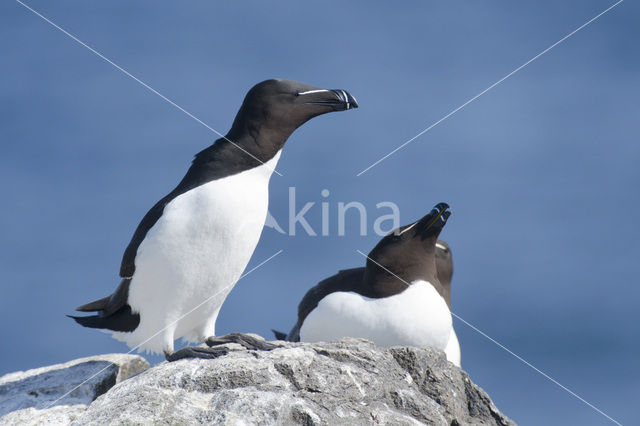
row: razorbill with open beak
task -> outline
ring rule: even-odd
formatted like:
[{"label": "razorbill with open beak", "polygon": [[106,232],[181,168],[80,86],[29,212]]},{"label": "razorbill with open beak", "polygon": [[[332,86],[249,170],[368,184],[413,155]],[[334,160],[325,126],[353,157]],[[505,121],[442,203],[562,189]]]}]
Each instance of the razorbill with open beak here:
[{"label": "razorbill with open beak", "polygon": [[[72,317],[80,324],[87,327],[111,330],[114,338],[126,342],[129,346],[156,353],[164,352],[169,360],[174,352],[174,340],[181,337],[190,342],[220,343],[226,339],[215,338],[215,323],[222,304],[248,263],[261,235],[268,208],[268,183],[286,140],[297,128],[310,119],[325,113],[358,108],[356,100],[345,90],[327,90],[290,80],[272,79],[256,84],[247,94],[228,134],[197,154],[185,176],[175,189],[155,204],[143,218],[124,253],[120,269],[121,283],[112,295],[79,307],[78,311],[98,313],[92,316]],[[180,356],[207,356],[206,351],[185,349]],[[228,340],[247,341],[234,333]]]},{"label": "razorbill with open beak", "polygon": [[450,286],[453,269],[452,257],[448,243],[437,239],[450,214],[449,207],[446,203],[440,203],[421,219],[392,231],[381,240],[369,254],[365,267],[344,270],[322,281],[307,292],[298,307],[298,321],[288,335],[274,331],[277,339],[293,341],[328,341],[348,336],[366,338],[381,346],[409,345],[435,347],[445,351],[448,360],[460,367],[460,349],[452,324],[450,309]]}]

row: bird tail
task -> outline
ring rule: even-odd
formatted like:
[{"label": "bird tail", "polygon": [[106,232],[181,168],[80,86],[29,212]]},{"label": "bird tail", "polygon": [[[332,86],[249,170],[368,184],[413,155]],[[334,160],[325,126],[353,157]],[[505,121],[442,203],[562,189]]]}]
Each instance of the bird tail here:
[{"label": "bird tail", "polygon": [[287,339],[287,333],[285,333],[272,329],[271,331],[274,333],[275,337],[277,340],[286,341]]},{"label": "bird tail", "polygon": [[[130,305],[125,305],[109,316],[101,314],[83,317],[67,315],[69,317],[73,319],[79,324],[85,327],[101,329],[107,329],[122,332],[130,332],[136,329],[140,321],[140,315],[137,313],[133,314]],[[101,309],[92,309],[94,308],[93,304],[98,304],[103,299],[79,307],[78,310],[89,309],[84,307],[91,307],[90,311],[98,311]]]},{"label": "bird tail", "polygon": [[91,302],[76,308],[76,311],[85,312],[90,312],[101,311],[106,309],[108,303],[111,297],[112,296],[108,296],[92,302]]},{"label": "bird tail", "polygon": [[102,329],[107,328],[106,325],[105,318],[99,315],[87,316],[80,317],[82,316],[77,316],[67,315],[67,317],[71,318],[84,327]]}]

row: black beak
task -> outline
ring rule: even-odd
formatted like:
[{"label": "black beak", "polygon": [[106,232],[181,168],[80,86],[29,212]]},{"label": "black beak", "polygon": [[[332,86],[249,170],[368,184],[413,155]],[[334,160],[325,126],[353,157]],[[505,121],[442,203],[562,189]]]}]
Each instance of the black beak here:
[{"label": "black beak", "polygon": [[437,204],[430,212],[421,219],[417,225],[419,227],[417,231],[422,234],[423,238],[435,235],[438,235],[446,223],[451,213],[449,210],[450,206],[446,203],[442,202]]},{"label": "black beak", "polygon": [[336,90],[331,90],[338,98],[343,104],[345,110],[358,108],[358,104],[355,98],[348,92],[344,90],[340,89],[334,89]]},{"label": "black beak", "polygon": [[336,89],[334,90],[318,91],[317,93],[313,93],[315,99],[309,99],[305,104],[320,105],[324,105],[332,107],[334,111],[341,111],[358,108],[358,104],[355,98],[347,91],[340,89]]}]

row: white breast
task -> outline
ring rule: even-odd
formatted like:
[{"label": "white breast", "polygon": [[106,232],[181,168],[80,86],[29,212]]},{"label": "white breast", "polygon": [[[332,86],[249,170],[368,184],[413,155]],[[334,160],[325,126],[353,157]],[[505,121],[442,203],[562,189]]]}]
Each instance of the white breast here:
[{"label": "white breast", "polygon": [[[279,151],[274,158],[260,167],[204,184],[177,197],[166,206],[162,216],[150,230],[138,249],[135,262],[136,270],[129,289],[129,302],[134,312],[140,312],[140,326],[133,333],[114,333],[115,337],[134,347],[164,328],[162,332],[144,344],[142,348],[155,352],[173,350],[173,340],[182,337],[190,341],[200,341],[215,334],[215,322],[222,303],[245,268],[257,244],[262,231],[268,208],[268,182],[280,155]],[[191,310],[214,295],[207,303],[184,317]]]},{"label": "white breast", "polygon": [[422,347],[429,346],[445,350],[452,328],[451,314],[445,301],[429,282],[417,281],[401,293],[387,298],[373,299],[351,292],[334,292],[322,299],[316,308],[306,318],[300,330],[301,341],[328,341],[348,336],[366,338],[381,346],[405,345]]}]

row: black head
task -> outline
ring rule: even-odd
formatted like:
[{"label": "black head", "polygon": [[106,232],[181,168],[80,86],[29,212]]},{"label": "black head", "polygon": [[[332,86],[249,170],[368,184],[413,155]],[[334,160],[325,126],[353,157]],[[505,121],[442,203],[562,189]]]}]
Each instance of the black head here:
[{"label": "black head", "polygon": [[437,243],[438,237],[450,215],[449,206],[445,203],[439,203],[426,215],[417,221],[399,228],[385,236],[368,255],[365,277],[365,282],[374,287],[374,292],[378,292],[384,295],[396,294],[406,288],[406,283],[410,283],[415,280],[424,280],[435,284],[438,278],[436,263]]},{"label": "black head", "polygon": [[346,90],[332,90],[320,88],[296,81],[280,79],[271,79],[259,83],[249,90],[229,132],[227,137],[232,140],[240,140],[248,136],[259,144],[270,144],[275,145],[276,151],[280,149],[292,132],[311,118],[330,112],[347,110],[359,107],[356,101]]}]

